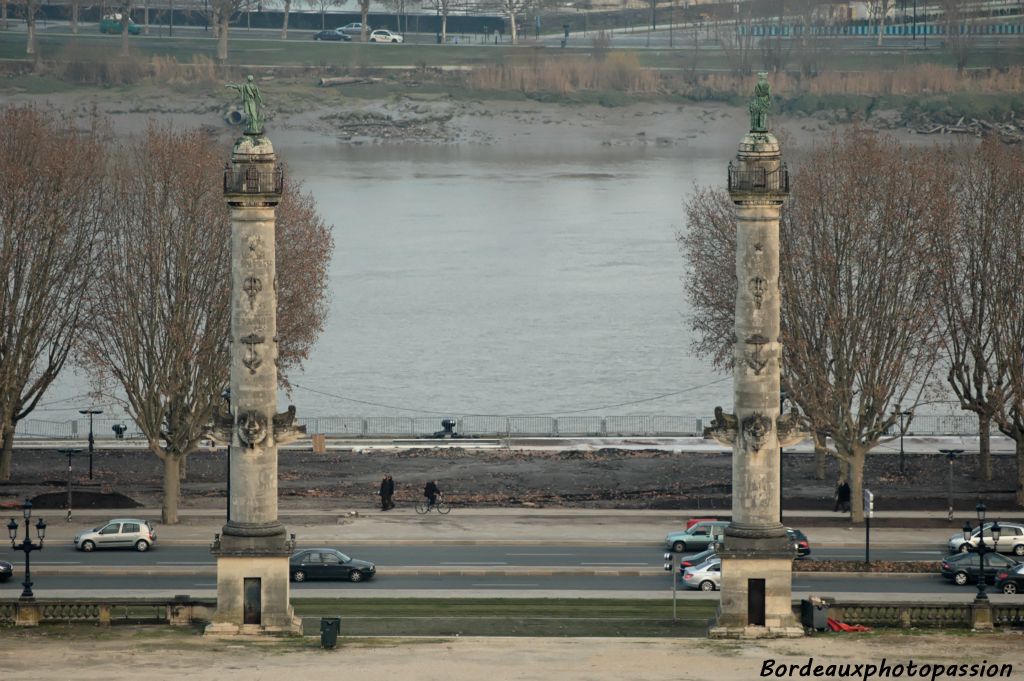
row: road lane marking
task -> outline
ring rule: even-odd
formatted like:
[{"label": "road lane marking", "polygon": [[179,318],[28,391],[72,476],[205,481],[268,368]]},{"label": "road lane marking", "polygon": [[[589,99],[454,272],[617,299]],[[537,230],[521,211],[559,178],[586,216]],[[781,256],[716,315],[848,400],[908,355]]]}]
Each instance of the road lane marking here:
[{"label": "road lane marking", "polygon": [[73,562],[65,561],[32,561],[37,565],[79,565],[83,563],[77,561]]},{"label": "road lane marking", "polygon": [[581,562],[580,565],[599,566],[645,566],[654,565],[654,563],[642,562]]},{"label": "road lane marking", "polygon": [[491,566],[508,565],[508,562],[441,562],[440,565],[467,566]]},{"label": "road lane marking", "polygon": [[475,583],[470,585],[473,587],[534,587],[539,586],[539,583]]}]

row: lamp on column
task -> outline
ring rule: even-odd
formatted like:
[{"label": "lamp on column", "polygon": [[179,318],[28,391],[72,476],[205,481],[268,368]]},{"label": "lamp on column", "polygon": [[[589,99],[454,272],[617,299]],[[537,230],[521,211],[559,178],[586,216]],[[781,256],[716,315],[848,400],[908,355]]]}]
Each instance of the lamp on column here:
[{"label": "lamp on column", "polygon": [[15,519],[11,518],[7,526],[13,549],[23,551],[25,555],[25,572],[21,599],[29,600],[34,598],[30,573],[30,552],[42,549],[47,525],[44,519],[39,518],[35,526],[38,543],[32,542],[29,535],[32,504],[27,498],[22,506],[24,522],[25,534],[23,539],[20,543],[16,543],[19,525]]}]

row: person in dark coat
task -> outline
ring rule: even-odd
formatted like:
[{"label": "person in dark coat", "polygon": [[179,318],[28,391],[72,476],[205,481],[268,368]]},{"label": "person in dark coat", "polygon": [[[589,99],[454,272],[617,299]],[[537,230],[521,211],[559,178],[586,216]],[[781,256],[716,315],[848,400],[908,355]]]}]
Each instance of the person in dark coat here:
[{"label": "person in dark coat", "polygon": [[381,506],[381,510],[385,511],[394,508],[393,496],[394,494],[394,482],[392,477],[390,474],[386,474],[382,480],[379,491]]},{"label": "person in dark coat", "polygon": [[850,512],[851,491],[849,485],[845,479],[841,479],[836,491],[836,501],[834,511],[839,512]]},{"label": "person in dark coat", "polygon": [[428,500],[428,507],[433,507],[437,502],[437,496],[441,493],[438,487],[435,480],[431,480],[426,483],[423,494]]}]

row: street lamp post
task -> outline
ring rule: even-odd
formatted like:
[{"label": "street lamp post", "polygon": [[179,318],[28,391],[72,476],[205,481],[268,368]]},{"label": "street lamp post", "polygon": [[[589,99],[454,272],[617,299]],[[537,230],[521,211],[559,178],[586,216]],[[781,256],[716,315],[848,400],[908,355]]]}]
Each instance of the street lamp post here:
[{"label": "street lamp post", "polygon": [[666,552],[664,555],[664,570],[670,573],[672,578],[673,610],[673,622],[677,621],[677,599],[678,567],[674,553]]},{"label": "street lamp post", "polygon": [[939,449],[940,453],[946,454],[948,459],[948,518],[951,522],[953,518],[953,465],[957,455],[964,453],[964,449]]},{"label": "street lamp post", "polygon": [[84,409],[79,411],[80,414],[87,415],[89,416],[89,431],[88,440],[89,462],[89,471],[88,476],[91,481],[93,478],[93,460],[94,446],[93,423],[93,416],[104,413],[102,410],[94,409]]},{"label": "street lamp post", "polygon": [[[995,552],[1001,532],[1001,528],[997,520],[989,527],[992,540],[992,549],[986,548],[984,536],[986,508],[984,504],[980,502],[975,506],[978,519],[978,544],[976,551],[979,556],[979,566],[980,570],[977,584],[978,592],[974,602],[987,602],[985,570],[985,554]],[[973,533],[973,529],[967,520],[963,529],[964,539],[969,542]]]},{"label": "street lamp post", "polygon": [[42,518],[38,519],[35,527],[38,539],[38,544],[31,542],[29,533],[32,504],[27,498],[23,505],[23,512],[25,532],[24,538],[20,544],[16,543],[19,523],[12,517],[7,526],[13,549],[24,551],[25,555],[25,572],[21,599],[29,600],[34,598],[30,573],[30,552],[43,549],[43,541],[45,537],[46,523]]},{"label": "street lamp post", "polygon": [[899,416],[900,438],[899,467],[900,474],[906,473],[904,443],[904,417],[911,417],[914,413],[911,411],[905,411],[901,410],[900,405],[896,404],[896,408]]},{"label": "street lamp post", "polygon": [[72,517],[72,505],[73,481],[72,456],[81,452],[79,449],[59,449],[58,452],[68,457],[67,472],[67,493],[66,506],[67,510],[66,517],[66,522],[70,522]]}]

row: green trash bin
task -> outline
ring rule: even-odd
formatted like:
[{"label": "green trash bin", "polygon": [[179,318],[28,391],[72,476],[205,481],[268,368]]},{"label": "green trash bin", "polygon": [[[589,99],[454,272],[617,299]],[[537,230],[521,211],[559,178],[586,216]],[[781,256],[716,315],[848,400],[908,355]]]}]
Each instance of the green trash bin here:
[{"label": "green trash bin", "polygon": [[340,630],[340,617],[322,617],[320,624],[321,646],[326,649],[332,649],[336,647],[338,637]]}]

